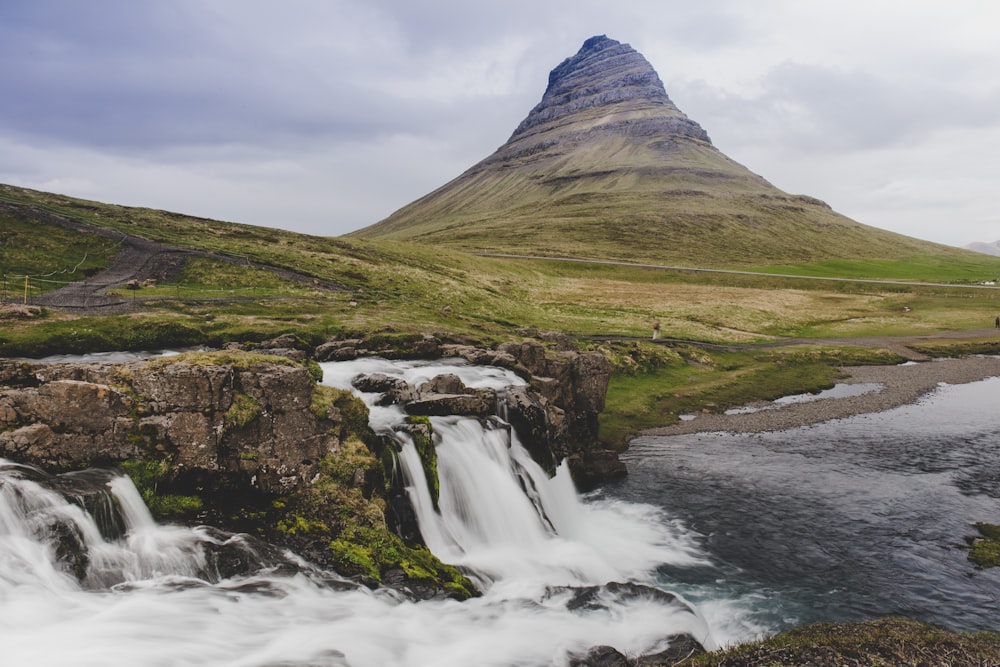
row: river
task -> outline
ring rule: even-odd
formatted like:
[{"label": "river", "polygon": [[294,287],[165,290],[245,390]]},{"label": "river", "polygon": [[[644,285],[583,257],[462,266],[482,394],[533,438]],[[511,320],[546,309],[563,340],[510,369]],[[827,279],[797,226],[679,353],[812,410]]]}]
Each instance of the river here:
[{"label": "river", "polygon": [[[562,665],[589,647],[604,644],[632,656],[661,650],[666,634],[689,633],[711,649],[813,620],[858,619],[897,613],[959,629],[996,628],[1000,574],[974,569],[959,546],[976,521],[1000,522],[1000,450],[997,413],[988,406],[1000,380],[943,388],[915,406],[776,434],[741,436],[718,434],[637,439],[627,454],[628,479],[582,497],[575,492],[565,469],[549,480],[501,423],[433,417],[439,439],[440,512],[431,507],[419,465],[405,443],[400,461],[411,481],[410,491],[427,544],[443,559],[466,568],[485,591],[477,600],[413,602],[387,591],[372,591],[244,538],[211,529],[158,525],[152,520],[128,479],[110,476],[106,485],[124,511],[125,533],[117,536],[52,488],[72,485],[11,464],[0,464],[0,636],[5,664],[97,666],[173,665],[282,666]],[[396,374],[413,382],[440,372],[457,372],[469,386],[500,387],[522,381],[507,371],[458,365],[369,361],[324,365],[325,383],[345,387],[356,372]],[[87,545],[87,576],[72,577],[59,547],[69,534]],[[228,548],[251,554],[243,571],[220,573],[214,553]],[[373,396],[364,396],[372,406],[372,426],[387,430],[400,415],[397,408],[375,408]],[[609,581],[631,583],[635,588],[608,587]]]},{"label": "river", "polygon": [[731,598],[742,600],[759,623],[775,629],[817,620],[855,620],[887,615],[901,615],[958,630],[997,630],[1000,617],[1000,569],[978,570],[967,559],[965,538],[976,534],[974,522],[1000,523],[1000,414],[996,408],[1000,378],[942,388],[910,406],[774,433],[736,435],[717,433],[636,439],[625,456],[630,477],[605,491],[609,496],[664,507],[698,537],[696,541],[713,563],[703,571],[664,569],[668,579],[685,581],[694,590],[728,587]]}]

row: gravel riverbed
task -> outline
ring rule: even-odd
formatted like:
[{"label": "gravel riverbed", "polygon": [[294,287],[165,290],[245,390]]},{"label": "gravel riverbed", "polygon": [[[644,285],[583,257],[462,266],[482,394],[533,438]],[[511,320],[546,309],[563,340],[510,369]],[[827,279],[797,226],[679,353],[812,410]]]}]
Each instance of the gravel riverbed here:
[{"label": "gravel riverbed", "polygon": [[821,397],[801,402],[785,403],[762,402],[745,406],[746,410],[731,414],[701,413],[672,425],[643,431],[642,435],[671,435],[719,431],[741,433],[784,430],[850,416],[882,411],[913,402],[943,384],[964,384],[1000,375],[1000,357],[986,356],[974,356],[961,358],[914,362],[893,366],[859,366],[842,368],[847,377],[837,382],[847,385],[869,383],[880,385],[880,389],[859,395],[827,398]]}]

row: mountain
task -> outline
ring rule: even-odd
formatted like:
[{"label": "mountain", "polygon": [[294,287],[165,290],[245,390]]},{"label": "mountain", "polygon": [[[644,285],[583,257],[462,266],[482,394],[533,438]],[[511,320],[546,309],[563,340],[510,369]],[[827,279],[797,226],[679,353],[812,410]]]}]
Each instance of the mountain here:
[{"label": "mountain", "polygon": [[984,254],[995,256],[1000,256],[1000,240],[992,242],[975,242],[964,246],[965,249]]},{"label": "mountain", "polygon": [[892,258],[950,252],[941,246],[860,224],[836,213],[816,198],[786,194],[716,149],[705,130],[674,106],[653,66],[630,46],[602,35],[586,40],[579,51],[552,70],[544,96],[498,150],[450,182],[353,235],[368,238],[414,241],[472,251],[719,265],[776,264],[832,259]]}]

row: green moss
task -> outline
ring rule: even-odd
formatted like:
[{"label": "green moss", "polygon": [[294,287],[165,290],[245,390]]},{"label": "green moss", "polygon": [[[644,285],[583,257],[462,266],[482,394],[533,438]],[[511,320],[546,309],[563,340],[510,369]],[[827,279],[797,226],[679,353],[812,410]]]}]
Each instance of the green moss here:
[{"label": "green moss", "polygon": [[324,419],[329,417],[331,408],[335,406],[338,400],[342,400],[345,393],[349,394],[351,392],[323,385],[316,385],[311,395],[310,410],[318,419]]},{"label": "green moss", "polygon": [[322,368],[319,363],[312,359],[307,359],[304,364],[314,381],[317,383],[321,382],[324,374]]},{"label": "green moss", "polygon": [[362,575],[370,577],[376,580],[380,579],[381,573],[378,565],[373,558],[370,546],[339,539],[331,542],[329,547],[332,552],[341,572],[350,575]]},{"label": "green moss", "polygon": [[996,525],[978,522],[975,526],[981,536],[973,539],[969,551],[969,557],[979,568],[1000,567],[1000,525]]},{"label": "green moss", "polygon": [[428,417],[422,416],[409,416],[407,420],[409,424],[423,425],[426,429],[426,433],[422,430],[416,429],[411,432],[411,436],[420,458],[423,471],[425,475],[434,507],[437,508],[440,494],[440,484],[438,474],[436,448],[433,441],[433,429]]},{"label": "green moss", "polygon": [[158,460],[138,459],[121,462],[121,469],[130,477],[153,516],[159,519],[175,519],[189,517],[203,508],[202,500],[198,496],[161,493],[159,488],[169,474],[170,466],[166,461]]},{"label": "green moss", "polygon": [[407,546],[400,537],[382,527],[360,527],[331,542],[329,546],[334,555],[339,571],[349,575],[364,575],[380,581],[386,572],[395,568],[401,569],[408,579],[420,584],[442,588],[462,600],[478,594],[473,584],[455,567],[442,562],[424,546]]},{"label": "green moss", "polygon": [[338,451],[323,458],[320,463],[318,476],[310,486],[295,494],[272,503],[274,526],[279,535],[298,539],[330,536],[324,544],[328,547],[331,564],[337,571],[347,575],[362,575],[380,581],[390,569],[399,569],[411,580],[446,590],[454,596],[464,598],[476,594],[474,585],[455,568],[443,563],[424,547],[408,545],[388,528],[385,517],[385,500],[379,493],[384,487],[382,463],[356,434],[342,441]]},{"label": "green moss", "polygon": [[215,350],[211,351],[204,351],[188,352],[178,355],[157,358],[147,362],[151,368],[179,364],[185,364],[193,366],[231,366],[240,370],[248,370],[260,364],[271,364],[287,366],[296,366],[301,364],[284,356],[237,350]]},{"label": "green moss", "polygon": [[323,521],[312,519],[308,519],[300,515],[292,515],[284,518],[279,521],[277,527],[280,532],[291,535],[328,534],[332,531]]},{"label": "green moss", "polygon": [[241,392],[235,392],[233,396],[233,400],[231,405],[224,417],[225,424],[227,428],[237,428],[245,426],[261,415],[262,411],[262,407],[258,401],[252,397]]},{"label": "green moss", "polygon": [[369,422],[369,411],[367,405],[349,391],[343,390],[337,390],[341,393],[334,397],[333,404],[340,412],[342,423],[342,434],[355,434],[360,438],[366,437],[370,433]]}]

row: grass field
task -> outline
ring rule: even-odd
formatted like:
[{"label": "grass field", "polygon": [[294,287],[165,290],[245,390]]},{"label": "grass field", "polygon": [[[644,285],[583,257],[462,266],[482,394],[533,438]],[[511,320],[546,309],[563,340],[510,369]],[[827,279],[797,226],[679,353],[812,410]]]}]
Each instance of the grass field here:
[{"label": "grass field", "polygon": [[[105,317],[54,311],[0,311],[0,355],[37,356],[54,353],[224,344],[230,341],[259,341],[288,332],[313,345],[333,337],[426,334],[487,345],[521,337],[526,330],[557,331],[578,339],[580,347],[604,351],[616,367],[601,428],[608,442],[620,445],[631,431],[671,422],[684,412],[721,409],[756,399],[824,388],[834,381],[838,364],[898,362],[892,353],[850,345],[851,338],[924,334],[991,327],[1000,310],[1000,288],[975,286],[1000,275],[1000,259],[960,252],[876,261],[843,261],[743,267],[741,272],[714,272],[615,264],[485,257],[407,242],[319,238],[156,211],[106,205],[0,185],[0,238],[6,275],[41,274],[59,270],[64,279],[78,279],[110,263],[116,248],[114,239],[67,230],[44,217],[51,214],[190,249],[208,250],[222,257],[191,260],[176,282],[130,292],[137,306],[129,313]],[[745,345],[789,338],[802,339],[796,353],[759,350],[728,351],[679,343],[668,347],[643,345],[657,319],[663,337],[706,344]],[[284,278],[251,262],[296,271],[334,289]],[[970,348],[943,341],[932,351],[941,356],[954,349],[994,350],[991,341]],[[929,286],[870,282],[879,279],[941,283]],[[836,344],[807,344],[825,338],[845,339]],[[12,281],[7,301],[18,301]],[[598,341],[596,337],[624,339],[619,343]],[[808,279],[779,273],[832,278]]]}]

